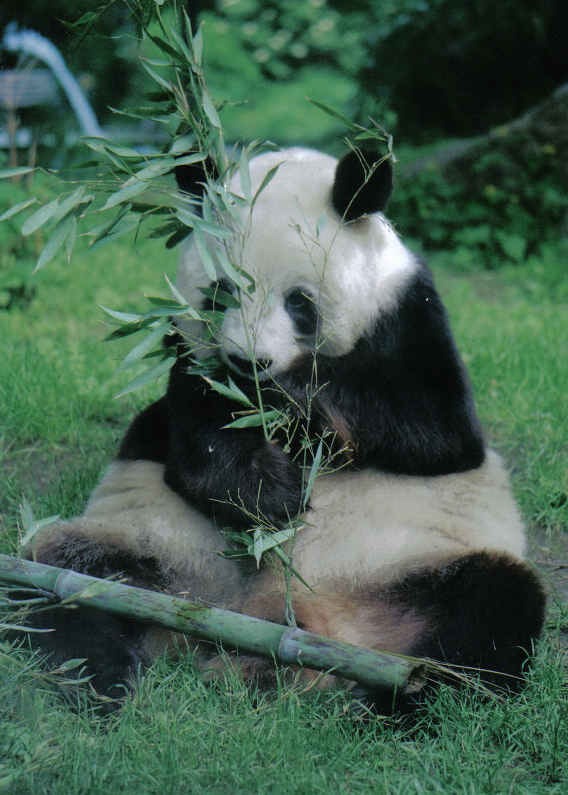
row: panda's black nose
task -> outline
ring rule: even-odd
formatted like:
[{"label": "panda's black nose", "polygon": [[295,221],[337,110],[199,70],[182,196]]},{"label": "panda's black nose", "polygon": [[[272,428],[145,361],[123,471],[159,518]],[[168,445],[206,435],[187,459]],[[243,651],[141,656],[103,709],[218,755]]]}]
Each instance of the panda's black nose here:
[{"label": "panda's black nose", "polygon": [[256,365],[257,372],[261,373],[269,368],[272,363],[272,359],[257,359],[254,366],[252,361],[236,355],[228,355],[227,359],[228,359],[230,366],[243,375],[250,377],[254,377],[254,368]]}]

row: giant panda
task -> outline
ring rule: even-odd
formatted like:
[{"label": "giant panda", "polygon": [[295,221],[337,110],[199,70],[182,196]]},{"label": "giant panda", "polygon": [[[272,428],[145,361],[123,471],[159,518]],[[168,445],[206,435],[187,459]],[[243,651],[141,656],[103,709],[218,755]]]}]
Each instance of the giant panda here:
[{"label": "giant panda", "polygon": [[[26,552],[35,560],[100,576],[121,574],[131,582],[283,623],[286,613],[286,587],[282,572],[270,564],[257,568],[225,558],[223,528],[245,529],[255,513],[276,529],[298,515],[303,523],[291,551],[296,574],[288,583],[296,624],[308,630],[365,647],[425,657],[480,672],[485,681],[515,689],[542,628],[545,601],[539,581],[526,561],[525,532],[501,457],[485,446],[467,374],[453,340],[448,318],[428,267],[405,246],[383,213],[392,188],[391,161],[353,150],[340,160],[310,149],[293,148],[259,155],[250,161],[251,194],[264,184],[252,207],[231,210],[244,213],[239,255],[254,288],[238,290],[240,306],[215,305],[215,296],[236,291],[225,275],[209,276],[200,246],[190,238],[181,258],[177,286],[190,305],[223,312],[215,345],[219,381],[227,375],[248,395],[259,389],[267,405],[295,407],[309,438],[326,440],[337,464],[316,478],[307,504],[302,501],[302,480],[306,475],[301,444],[276,436],[268,441],[260,428],[225,428],[240,407],[189,370],[188,350],[198,360],[211,350],[202,325],[188,318],[178,324],[178,354],[165,395],[136,417],[81,516],[42,529]],[[172,644],[171,634],[86,608],[42,614],[42,622],[56,629],[41,641],[54,658],[85,657],[96,689],[109,695]],[[265,670],[265,662],[242,657],[244,676],[258,676]],[[195,175],[179,172],[180,187],[194,191]],[[230,187],[238,195],[244,181],[236,173]],[[370,702],[381,705],[381,694],[369,693]]]}]

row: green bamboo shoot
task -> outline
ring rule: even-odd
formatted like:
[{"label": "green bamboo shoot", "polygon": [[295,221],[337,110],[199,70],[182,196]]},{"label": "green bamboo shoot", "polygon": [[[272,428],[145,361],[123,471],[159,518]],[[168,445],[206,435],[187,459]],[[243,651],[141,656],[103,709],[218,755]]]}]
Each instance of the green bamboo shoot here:
[{"label": "green bamboo shoot", "polygon": [[0,554],[0,582],[14,586],[38,588],[53,595],[54,599],[92,607],[135,620],[154,624],[220,644],[224,647],[273,658],[280,662],[328,672],[356,681],[368,688],[378,688],[407,693],[420,691],[425,681],[426,665],[425,661],[367,649],[321,636],[296,628],[288,627],[235,612],[203,605],[163,593],[131,586],[112,580],[104,580],[76,572]]}]

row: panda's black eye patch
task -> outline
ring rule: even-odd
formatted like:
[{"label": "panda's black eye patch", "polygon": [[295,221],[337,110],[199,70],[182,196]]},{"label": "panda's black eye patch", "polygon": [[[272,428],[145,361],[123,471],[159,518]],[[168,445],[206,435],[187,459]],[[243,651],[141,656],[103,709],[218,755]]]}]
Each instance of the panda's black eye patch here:
[{"label": "panda's black eye patch", "polygon": [[235,294],[235,287],[228,279],[222,279],[213,282],[206,288],[201,288],[200,292],[206,297],[202,308],[206,310],[223,312],[226,308],[238,308],[240,305],[238,298]]},{"label": "panda's black eye patch", "polygon": [[293,288],[285,297],[285,309],[293,321],[299,333],[306,336],[315,334],[317,329],[318,319],[318,313],[314,298],[308,291],[302,288]]}]

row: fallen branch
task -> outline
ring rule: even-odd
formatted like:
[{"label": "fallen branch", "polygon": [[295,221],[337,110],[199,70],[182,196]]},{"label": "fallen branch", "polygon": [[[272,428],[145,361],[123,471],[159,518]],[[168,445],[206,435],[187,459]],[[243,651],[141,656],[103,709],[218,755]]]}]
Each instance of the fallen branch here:
[{"label": "fallen branch", "polygon": [[227,610],[206,606],[167,594],[126,585],[117,581],[105,580],[68,570],[0,554],[0,582],[20,587],[40,589],[53,595],[54,600],[88,606],[135,620],[156,624],[231,648],[273,658],[284,664],[292,664],[335,673],[372,689],[377,688],[406,693],[416,693],[425,685],[428,662],[419,659],[373,651],[295,628],[288,627]]},{"label": "fallen branch", "polygon": [[455,140],[445,144],[433,153],[419,158],[402,166],[402,174],[405,179],[411,179],[427,169],[437,168],[450,177],[456,174],[465,179],[463,171],[478,160],[481,154],[494,148],[500,148],[505,144],[520,148],[527,144],[525,139],[533,140],[542,145],[548,144],[554,146],[559,170],[565,173],[565,156],[568,139],[566,132],[566,121],[568,110],[568,83],[564,83],[543,101],[532,107],[520,116],[506,123],[501,124],[485,133],[474,137]]}]

